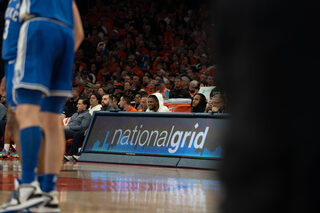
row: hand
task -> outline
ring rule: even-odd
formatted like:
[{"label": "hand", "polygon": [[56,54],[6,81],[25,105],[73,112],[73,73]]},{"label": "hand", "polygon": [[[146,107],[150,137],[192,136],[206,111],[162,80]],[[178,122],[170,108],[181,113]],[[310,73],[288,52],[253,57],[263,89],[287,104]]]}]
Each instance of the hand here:
[{"label": "hand", "polygon": [[212,112],[218,112],[219,110],[219,108],[214,106],[213,108],[212,106]]}]

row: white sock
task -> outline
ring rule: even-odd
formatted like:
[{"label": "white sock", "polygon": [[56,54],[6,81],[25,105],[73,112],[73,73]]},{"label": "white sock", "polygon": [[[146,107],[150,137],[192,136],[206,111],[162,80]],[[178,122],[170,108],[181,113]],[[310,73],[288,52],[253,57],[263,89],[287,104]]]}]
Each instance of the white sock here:
[{"label": "white sock", "polygon": [[10,148],[10,144],[4,144],[4,150],[8,153]]}]

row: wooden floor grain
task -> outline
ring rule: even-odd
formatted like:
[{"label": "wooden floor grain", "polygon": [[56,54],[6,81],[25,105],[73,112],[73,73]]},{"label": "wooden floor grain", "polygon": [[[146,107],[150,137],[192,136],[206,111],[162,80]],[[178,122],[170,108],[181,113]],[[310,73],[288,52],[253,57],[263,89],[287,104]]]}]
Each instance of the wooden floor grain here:
[{"label": "wooden floor grain", "polygon": [[[62,168],[58,183],[58,196],[62,212],[87,213],[97,212],[134,213],[138,212],[167,213],[214,213],[218,212],[218,203],[220,191],[220,187],[216,172],[207,170],[158,167],[125,165],[94,163],[65,163]],[[14,177],[19,177],[21,168],[18,161],[14,161],[0,160],[0,203],[5,202],[13,189],[13,183]]]}]

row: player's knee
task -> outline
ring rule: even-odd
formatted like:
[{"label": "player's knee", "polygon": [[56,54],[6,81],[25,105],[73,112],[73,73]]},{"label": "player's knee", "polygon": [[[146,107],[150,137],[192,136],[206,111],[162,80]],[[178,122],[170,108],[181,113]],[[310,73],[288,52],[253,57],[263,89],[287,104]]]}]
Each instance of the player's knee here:
[{"label": "player's knee", "polygon": [[16,115],[20,129],[23,128],[24,128],[31,126],[38,126],[40,125],[39,116],[40,107],[35,105],[22,105],[17,107]]},{"label": "player's knee", "polygon": [[53,130],[62,128],[61,119],[59,115],[54,113],[44,112],[43,111],[40,115],[41,124],[44,129]]}]

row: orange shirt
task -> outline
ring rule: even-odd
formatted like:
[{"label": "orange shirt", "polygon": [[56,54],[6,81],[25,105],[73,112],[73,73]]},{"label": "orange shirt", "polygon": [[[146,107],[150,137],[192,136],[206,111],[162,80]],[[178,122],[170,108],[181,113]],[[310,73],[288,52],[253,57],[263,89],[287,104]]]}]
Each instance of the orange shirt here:
[{"label": "orange shirt", "polygon": [[134,107],[130,105],[128,110],[126,111],[131,112],[136,112],[137,111]]}]

